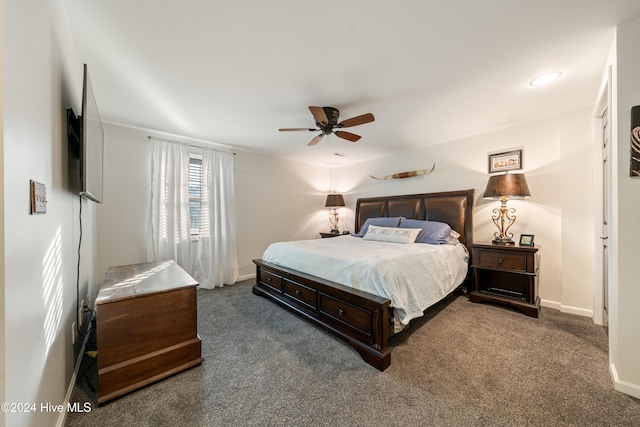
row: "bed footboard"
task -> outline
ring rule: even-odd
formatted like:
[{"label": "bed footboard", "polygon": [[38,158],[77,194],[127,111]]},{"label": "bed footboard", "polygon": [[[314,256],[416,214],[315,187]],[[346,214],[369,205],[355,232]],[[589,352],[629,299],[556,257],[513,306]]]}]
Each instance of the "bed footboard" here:
[{"label": "bed footboard", "polygon": [[393,328],[393,320],[391,315],[390,300],[296,271],[259,260],[254,260],[256,267],[256,283],[253,287],[253,294],[267,297],[309,320],[348,342],[361,356],[365,361],[380,371],[385,370],[390,364],[390,350],[388,339]]}]

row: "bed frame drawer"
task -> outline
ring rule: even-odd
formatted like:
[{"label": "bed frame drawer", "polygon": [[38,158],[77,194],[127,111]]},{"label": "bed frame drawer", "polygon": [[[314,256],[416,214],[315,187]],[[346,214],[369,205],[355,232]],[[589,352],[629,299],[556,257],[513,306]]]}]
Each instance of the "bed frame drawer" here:
[{"label": "bed frame drawer", "polygon": [[281,276],[276,275],[264,270],[260,270],[259,275],[259,282],[280,292],[284,291],[283,290],[283,280]]},{"label": "bed frame drawer", "polygon": [[309,307],[315,309],[317,308],[317,294],[316,290],[288,280],[284,280],[284,294]]},{"label": "bed frame drawer", "polygon": [[320,301],[319,308],[321,314],[332,318],[347,326],[367,335],[371,336],[372,331],[371,327],[373,321],[371,312],[327,295],[321,294],[319,299]]}]

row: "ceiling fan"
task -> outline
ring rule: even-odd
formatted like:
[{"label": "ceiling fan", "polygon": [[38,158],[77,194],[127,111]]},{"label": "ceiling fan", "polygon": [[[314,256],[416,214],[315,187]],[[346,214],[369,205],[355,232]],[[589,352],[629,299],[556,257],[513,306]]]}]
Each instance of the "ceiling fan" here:
[{"label": "ceiling fan", "polygon": [[336,129],[351,127],[367,123],[374,121],[374,116],[369,113],[358,116],[338,122],[339,114],[339,110],[333,107],[324,107],[308,106],[315,120],[317,128],[280,128],[279,131],[309,131],[313,132],[320,131],[321,134],[313,138],[307,145],[312,146],[320,142],[323,136],[328,135],[332,133],[341,138],[354,142],[359,140],[361,136],[348,132]]}]

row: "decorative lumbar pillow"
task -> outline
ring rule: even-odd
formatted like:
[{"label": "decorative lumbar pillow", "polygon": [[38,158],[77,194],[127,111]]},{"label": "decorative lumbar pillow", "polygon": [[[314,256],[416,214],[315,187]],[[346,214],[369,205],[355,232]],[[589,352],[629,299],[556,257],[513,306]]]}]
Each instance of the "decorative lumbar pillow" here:
[{"label": "decorative lumbar pillow", "polygon": [[372,240],[386,242],[409,244],[414,243],[421,229],[417,228],[416,229],[406,228],[380,227],[373,225],[369,225],[367,233],[363,237],[364,240]]},{"label": "decorative lumbar pillow", "polygon": [[366,235],[369,225],[373,225],[381,227],[398,227],[403,217],[380,217],[376,218],[368,218],[362,226],[359,232],[354,236],[361,237]]},{"label": "decorative lumbar pillow", "polygon": [[410,219],[403,219],[399,227],[402,228],[419,228],[421,231],[416,239],[416,243],[441,244],[445,244],[449,243],[451,232],[451,228],[448,224],[434,221]]}]

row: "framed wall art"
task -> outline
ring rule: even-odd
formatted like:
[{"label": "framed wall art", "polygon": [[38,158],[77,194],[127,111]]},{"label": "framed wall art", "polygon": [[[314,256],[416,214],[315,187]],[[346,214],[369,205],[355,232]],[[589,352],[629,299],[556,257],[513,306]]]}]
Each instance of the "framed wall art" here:
[{"label": "framed wall art", "polygon": [[631,108],[631,126],[630,149],[631,150],[630,157],[630,177],[640,177],[640,106],[635,106]]},{"label": "framed wall art", "polygon": [[522,163],[522,158],[523,150],[519,149],[505,152],[489,154],[489,160],[488,164],[490,173],[512,170],[519,170],[523,168]]}]

